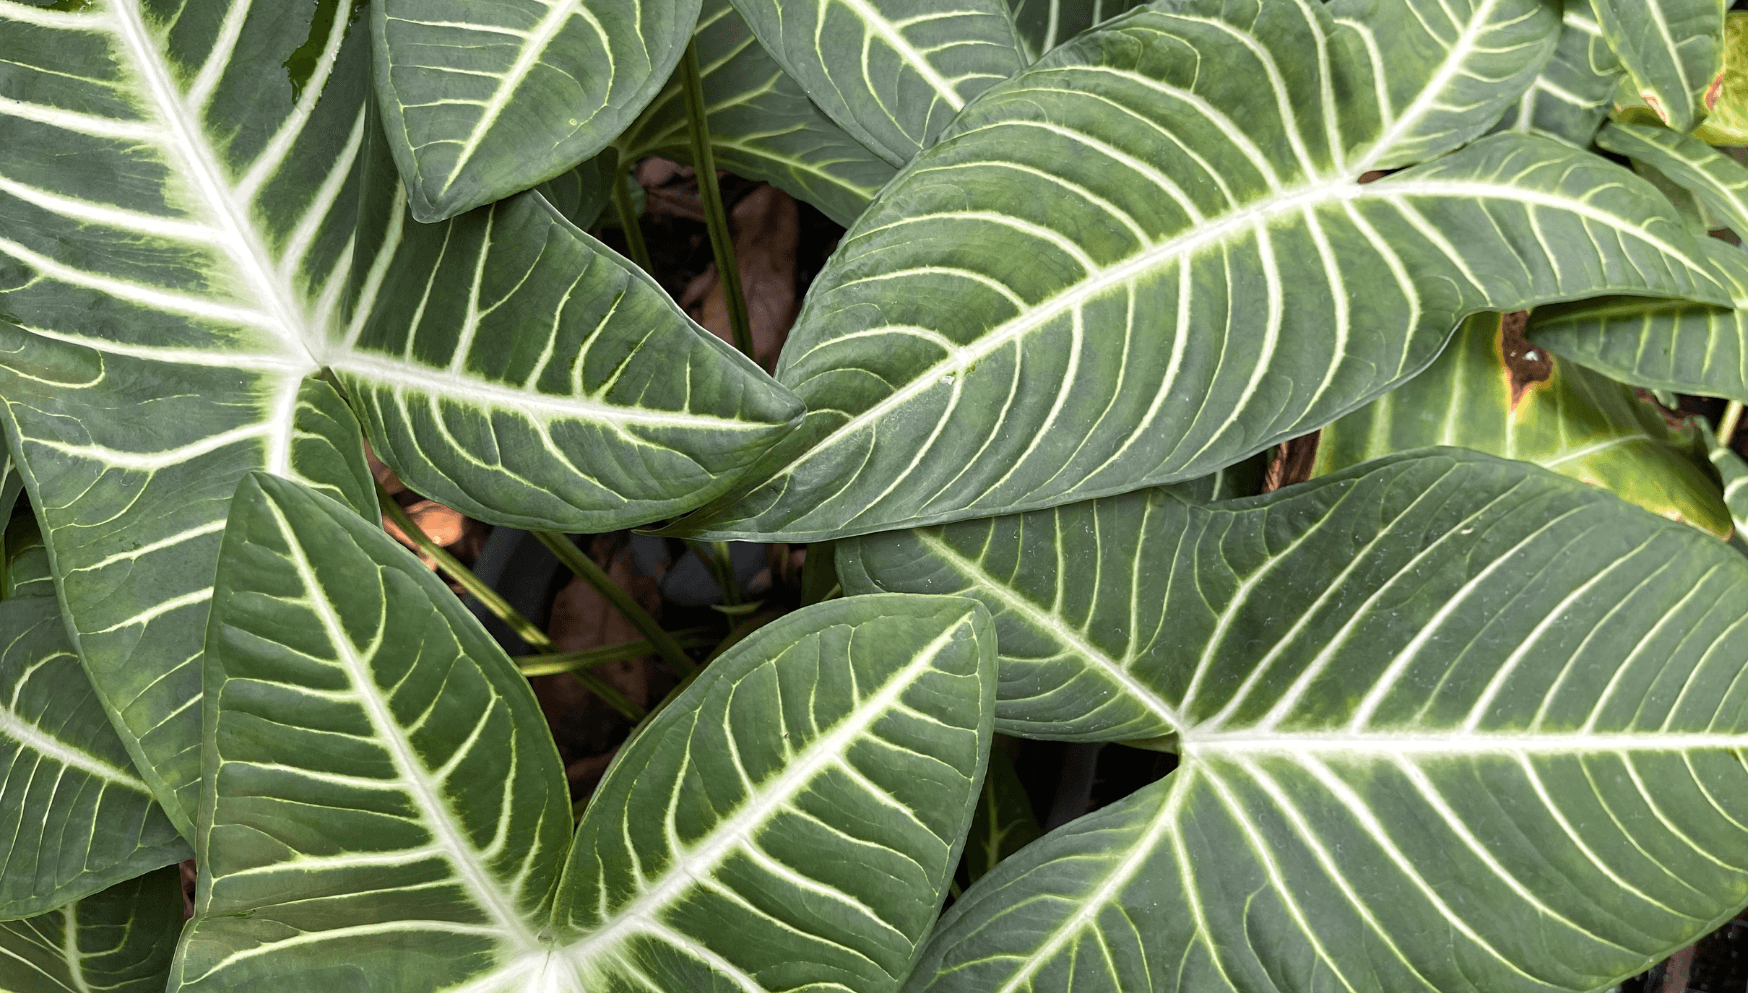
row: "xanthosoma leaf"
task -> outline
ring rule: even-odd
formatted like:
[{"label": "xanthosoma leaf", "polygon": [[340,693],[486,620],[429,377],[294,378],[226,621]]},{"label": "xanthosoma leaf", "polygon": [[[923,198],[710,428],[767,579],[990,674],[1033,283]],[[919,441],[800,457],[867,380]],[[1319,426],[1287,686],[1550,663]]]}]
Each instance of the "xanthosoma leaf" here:
[{"label": "xanthosoma leaf", "polygon": [[303,991],[317,987],[578,993],[603,989],[786,989],[837,982],[857,990],[895,990],[934,916],[966,830],[988,748],[994,687],[994,633],[983,607],[966,599],[882,596],[833,601],[775,621],[725,653],[626,747],[593,798],[565,863],[570,804],[556,752],[533,695],[515,668],[441,582],[389,538],[333,502],[271,476],[245,479],[228,523],[207,659],[207,772],[197,914],[178,957],[172,990]]},{"label": "xanthosoma leaf", "polygon": [[[1691,303],[1614,297],[1582,301],[1540,309],[1533,314],[1529,331],[1532,339],[1573,360],[1635,385],[1748,401],[1748,328],[1742,321],[1748,301],[1748,253],[1719,239],[1705,239],[1702,244],[1731,293],[1735,309]],[[1611,124],[1596,135],[1599,146],[1635,158],[1697,196],[1709,210],[1738,232],[1748,231],[1748,168],[1696,139],[1652,127]]]},{"label": "xanthosoma leaf", "polygon": [[31,919],[0,923],[0,984],[10,993],[162,993],[183,920],[182,888],[179,868],[170,866],[117,884],[104,891]]},{"label": "xanthosoma leaf", "polygon": [[1027,63],[1034,62],[1043,55],[1077,33],[1142,4],[1143,0],[1009,0],[1016,28],[1020,36]]},{"label": "xanthosoma leaf", "polygon": [[9,839],[0,862],[0,920],[44,913],[155,868],[187,858],[190,850],[154,800],[150,788],[138,775],[71,648],[51,589],[49,595],[0,600],[0,836]]},{"label": "xanthosoma leaf", "polygon": [[[1539,0],[1474,6],[1443,66],[1418,64],[1422,90],[1408,101],[1401,69],[1363,55],[1409,47],[1412,19],[1387,2],[1375,25],[1333,20],[1324,5],[1271,0],[1261,5],[1188,3],[1181,12],[1135,11],[1063,45],[1023,74],[984,93],[941,140],[889,185],[828,261],[787,341],[778,376],[810,406],[801,428],[776,446],[757,472],[765,481],[678,524],[677,533],[803,540],[1006,512],[1199,476],[1326,422],[1404,380],[1431,360],[1462,315],[1608,291],[1724,299],[1724,290],[1666,202],[1646,183],[1602,159],[1540,137],[1502,134],[1372,183],[1360,179],[1410,150],[1439,150],[1489,127],[1515,92],[1502,90],[1461,117],[1442,102],[1468,90],[1446,79],[1496,64],[1495,48],[1515,49],[1531,65],[1513,78],[1526,87],[1560,24]],[[1258,80],[1267,99],[1230,79]]]},{"label": "xanthosoma leaf", "polygon": [[1711,92],[1723,67],[1723,41],[1725,0],[1591,0],[1601,31],[1639,88],[1639,95],[1659,118],[1677,132],[1686,132],[1706,113],[1716,94]]},{"label": "xanthosoma leaf", "polygon": [[1502,129],[1541,134],[1587,149],[1607,114],[1612,97],[1625,70],[1602,35],[1589,0],[1565,0],[1563,25],[1554,53],[1522,97],[1507,110],[1498,127]]},{"label": "xanthosoma leaf", "polygon": [[365,424],[374,451],[417,491],[479,519],[499,524],[587,533],[613,530],[684,512],[727,490],[746,467],[799,420],[802,406],[745,357],[689,319],[651,278],[567,221],[539,193],[527,192],[438,225],[406,225],[371,315],[358,334],[333,347],[325,359]]},{"label": "xanthosoma leaf", "polygon": [[379,0],[372,9],[377,89],[396,165],[407,186],[412,214],[421,222],[436,222],[528,188],[558,174],[605,148],[657,92],[682,55],[698,14],[698,0],[516,0],[488,4],[455,0]]},{"label": "xanthosoma leaf", "polygon": [[[800,85],[769,56],[728,0],[704,0],[695,34],[713,153],[719,166],[743,177],[767,181],[821,210],[839,224],[849,226],[896,171],[892,165],[870,151],[818,111]],[[676,74],[640,117],[614,142],[624,163],[655,155],[691,162],[689,126],[681,78]]]},{"label": "xanthosoma leaf", "polygon": [[1571,478],[1602,487],[1661,516],[1683,521],[1726,540],[1734,525],[1704,460],[1704,448],[1692,426],[1673,433],[1661,412],[1628,387],[1527,343],[1522,336],[1522,318],[1480,313],[1466,320],[1434,365],[1396,390],[1323,428],[1318,437],[1313,475],[1321,475],[1384,455],[1435,445],[1462,447],[1537,464]]},{"label": "xanthosoma leaf", "polygon": [[[1539,468],[1455,449],[1373,463],[1258,498],[1191,507],[1158,489],[1000,521],[847,542],[848,558],[897,589],[919,582],[984,598],[996,613],[1003,677],[998,713],[1040,720],[1050,708],[1114,737],[1125,710],[1176,732],[1181,766],[1167,779],[1054,832],[998,866],[949,910],[913,973],[912,991],[1240,991],[1244,993],[1593,990],[1608,986],[1730,918],[1748,899],[1748,614],[1748,562],[1725,544]],[[983,557],[985,576],[972,581],[927,540],[940,536],[959,558]]]},{"label": "xanthosoma leaf", "polygon": [[818,3],[795,3],[784,0],[734,0],[736,8],[773,58],[833,121],[893,166],[903,166],[934,139],[974,95],[1019,71],[1026,64],[1021,43],[1003,0],[960,0],[948,7],[922,0],[824,0]]}]

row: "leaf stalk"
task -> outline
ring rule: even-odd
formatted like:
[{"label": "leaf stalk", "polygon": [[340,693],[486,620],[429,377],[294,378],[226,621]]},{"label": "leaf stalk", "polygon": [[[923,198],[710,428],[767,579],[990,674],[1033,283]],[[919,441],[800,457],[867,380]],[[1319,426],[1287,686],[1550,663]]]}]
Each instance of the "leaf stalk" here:
[{"label": "leaf stalk", "polygon": [[678,642],[640,605],[593,560],[565,536],[552,532],[534,531],[530,532],[574,573],[594,588],[616,608],[645,638],[682,679],[693,671],[696,666]]},{"label": "leaf stalk", "polygon": [[744,292],[740,278],[726,211],[723,202],[710,140],[701,71],[694,42],[689,42],[681,61],[685,97],[694,165],[718,274],[723,288],[735,345],[747,357],[756,361]]}]

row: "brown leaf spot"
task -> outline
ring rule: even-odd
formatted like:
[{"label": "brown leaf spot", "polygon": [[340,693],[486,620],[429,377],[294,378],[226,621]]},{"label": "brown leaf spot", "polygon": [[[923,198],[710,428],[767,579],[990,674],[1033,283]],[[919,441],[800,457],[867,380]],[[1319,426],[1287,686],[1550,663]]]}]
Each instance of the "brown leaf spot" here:
[{"label": "brown leaf spot", "polygon": [[1510,409],[1514,411],[1527,391],[1549,381],[1554,373],[1554,360],[1549,352],[1528,342],[1524,335],[1529,315],[1527,310],[1504,315],[1500,341],[1501,353],[1506,366],[1510,396]]}]

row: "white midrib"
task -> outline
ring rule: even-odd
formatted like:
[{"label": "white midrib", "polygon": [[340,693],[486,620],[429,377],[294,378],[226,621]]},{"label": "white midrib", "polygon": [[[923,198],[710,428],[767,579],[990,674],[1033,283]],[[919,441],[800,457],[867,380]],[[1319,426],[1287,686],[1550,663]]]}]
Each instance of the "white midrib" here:
[{"label": "white midrib", "polygon": [[67,767],[75,769],[107,782],[122,786],[148,796],[152,795],[150,787],[131,773],[57,739],[15,716],[9,709],[0,709],[0,737],[9,738],[30,750]]},{"label": "white midrib", "polygon": [[[848,8],[931,87],[955,112],[963,109],[965,102],[957,93],[950,81],[945,78],[922,53],[911,44],[887,17],[866,0],[835,0]],[[816,32],[815,42],[817,47],[818,37]]]},{"label": "white midrib", "polygon": [[375,740],[381,742],[436,844],[481,908],[518,951],[526,954],[541,948],[538,939],[498,884],[479,863],[479,853],[467,840],[465,831],[457,822],[440,785],[432,781],[385,704],[377,697],[374,680],[365,661],[360,658],[328,600],[299,539],[278,505],[267,503],[287,543],[290,557],[309,601],[350,680],[360,705],[375,731]]},{"label": "white midrib", "polygon": [[78,937],[78,913],[79,904],[76,902],[62,909],[61,913],[63,917],[62,954],[68,965],[69,979],[75,984],[75,993],[95,993],[85,977],[84,955],[79,946]]},{"label": "white midrib", "polygon": [[514,93],[518,90],[558,33],[562,30],[568,20],[583,10],[578,0],[562,0],[553,4],[524,42],[516,60],[504,75],[468,136],[442,186],[440,195],[448,192],[468,165]]},{"label": "white midrib", "polygon": [[877,693],[863,700],[852,714],[808,745],[772,782],[750,795],[734,814],[717,825],[703,840],[671,862],[658,883],[616,912],[609,923],[563,950],[565,955],[576,967],[586,967],[592,958],[610,953],[625,939],[638,932],[645,920],[655,921],[655,915],[696,886],[699,879],[706,876],[824,770],[842,760],[850,744],[896,703],[968,622],[963,617],[919,651],[905,667],[892,675]]},{"label": "white midrib", "polygon": [[[238,203],[210,146],[203,140],[197,120],[178,92],[140,12],[138,0],[111,0],[112,23],[126,48],[165,129],[165,135],[203,201],[208,205],[223,248],[245,276],[260,303],[277,324],[274,329],[290,353],[308,357],[309,334],[303,314],[288,286],[278,278],[265,246],[253,230],[247,203]],[[318,368],[313,358],[309,358],[309,372]]]},{"label": "white midrib", "polygon": [[1461,71],[1480,36],[1492,27],[1491,16],[1500,0],[1485,0],[1473,12],[1437,70],[1407,108],[1391,122],[1360,162],[1353,167],[1356,173],[1364,173],[1374,168],[1375,163],[1392,150],[1399,139],[1424,119],[1452,79]]},{"label": "white midrib", "polygon": [[[1234,211],[1146,249],[1129,259],[1093,273],[1029,311],[1018,314],[941,359],[876,404],[843,422],[800,454],[773,478],[783,478],[828,450],[841,438],[850,436],[936,385],[944,374],[963,375],[967,369],[1010,342],[1020,339],[1065,313],[1164,264],[1189,257],[1200,250],[1258,225],[1317,205],[1418,196],[1502,200],[1572,212],[1613,229],[1626,231],[1669,256],[1682,259],[1690,270],[1712,284],[1717,280],[1684,253],[1644,229],[1623,227],[1621,219],[1575,199],[1521,188],[1474,180],[1389,180],[1360,185],[1349,177],[1337,177],[1283,191],[1265,201]],[[799,385],[783,376],[793,365],[779,370],[779,379],[792,389]]]},{"label": "white midrib", "polygon": [[1280,754],[1289,756],[1309,753],[1369,756],[1382,760],[1405,754],[1461,757],[1483,754],[1541,754],[1564,755],[1631,752],[1684,752],[1711,749],[1748,749],[1748,733],[1732,734],[1663,731],[1583,733],[1475,732],[1457,730],[1446,732],[1259,732],[1246,730],[1199,732],[1193,726],[1180,735],[1180,755],[1187,759],[1194,756],[1213,757],[1225,754]]}]

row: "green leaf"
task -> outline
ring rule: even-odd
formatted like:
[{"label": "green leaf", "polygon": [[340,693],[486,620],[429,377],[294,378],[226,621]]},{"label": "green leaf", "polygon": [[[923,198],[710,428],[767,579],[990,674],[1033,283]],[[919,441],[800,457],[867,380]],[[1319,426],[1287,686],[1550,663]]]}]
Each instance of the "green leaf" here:
[{"label": "green leaf", "polygon": [[1502,129],[1545,135],[1587,149],[1609,110],[1611,99],[1625,71],[1602,35],[1589,0],[1566,0],[1562,27],[1556,49],[1535,80],[1518,101],[1507,110],[1498,127]]},{"label": "green leaf", "polygon": [[970,880],[974,882],[996,867],[999,863],[1037,839],[1043,833],[1024,788],[1015,769],[1010,749],[992,748],[989,766],[978,801],[967,844],[966,861]]},{"label": "green leaf", "polygon": [[1059,44],[1080,32],[1142,4],[1145,0],[1009,0],[1015,25],[1020,37],[1026,62],[1034,62]]},{"label": "green leaf", "polygon": [[1592,0],[1594,11],[1605,38],[1630,73],[1642,99],[1662,121],[1677,132],[1686,132],[1705,115],[1716,96],[1710,92],[1722,71],[1725,0]]},{"label": "green leaf", "polygon": [[[766,181],[815,206],[839,224],[850,225],[897,170],[835,125],[809,100],[806,91],[771,58],[727,0],[704,0],[695,34],[713,152],[719,167],[747,178]],[[642,114],[615,142],[624,163],[655,155],[690,163],[689,126],[681,81],[678,72]]]},{"label": "green leaf", "polygon": [[1612,122],[1596,135],[1598,147],[1652,167],[1681,187],[1691,191],[1729,226],[1740,231],[1748,231],[1748,169],[1729,156],[1692,137],[1677,134],[1662,128]]},{"label": "green leaf", "polygon": [[1708,424],[1702,419],[1695,419],[1705,441],[1708,458],[1718,473],[1722,486],[1722,495],[1731,515],[1737,536],[1748,535],[1748,464],[1731,449],[1720,444]]},{"label": "green leaf", "polygon": [[406,224],[369,320],[325,357],[366,428],[373,449],[415,491],[484,521],[520,527],[588,533],[610,531],[685,512],[728,490],[745,468],[799,421],[801,404],[732,347],[694,323],[650,277],[568,221],[539,194],[530,191],[437,225]]},{"label": "green leaf", "polygon": [[617,177],[617,155],[610,149],[541,184],[536,189],[551,206],[583,232],[593,229],[611,202],[612,184]]},{"label": "green leaf", "polygon": [[104,891],[32,919],[0,923],[0,983],[10,993],[162,993],[184,915],[179,867],[171,866],[118,884]]},{"label": "green leaf", "polygon": [[1718,82],[1707,98],[1711,105],[1707,118],[1693,131],[1694,135],[1713,145],[1748,145],[1748,12],[1734,11],[1726,15],[1723,39],[1723,69]]},{"label": "green leaf", "polygon": [[[370,101],[370,37],[330,4],[206,3],[174,14],[175,31],[141,0],[114,0],[71,12],[0,3],[0,396],[11,442],[34,506],[39,508],[76,644],[140,771],[174,820],[190,837],[199,774],[199,662],[218,536],[237,481],[247,470],[267,470],[325,490],[376,519],[357,417],[321,373],[366,391],[354,399],[392,436],[403,426],[420,448],[412,453],[402,438],[385,456],[403,479],[443,477],[447,488],[517,501],[500,508],[499,519],[559,523],[545,494],[524,492],[530,480],[573,501],[597,499],[578,520],[636,516],[632,508],[685,505],[684,491],[745,453],[705,453],[693,464],[682,432],[642,432],[621,422],[653,412],[625,408],[634,380],[670,409],[686,395],[686,376],[718,392],[699,404],[753,416],[794,402],[672,311],[650,311],[642,280],[624,276],[622,263],[540,206],[539,194],[455,221],[456,253],[490,254],[530,277],[519,293],[505,271],[444,273],[430,300],[464,329],[489,325],[502,336],[512,313],[523,317],[514,336],[463,348],[455,326],[401,339],[412,352],[386,357],[368,344],[397,336],[439,274],[430,232],[412,221]],[[589,354],[590,368],[550,368],[574,358],[584,317],[591,328],[617,297],[657,323],[636,355]],[[559,313],[576,271],[558,287],[537,243],[480,252],[482,228],[496,216],[520,233],[550,240],[551,255],[588,263],[593,280]],[[649,350],[672,350],[671,375],[651,380]],[[726,430],[739,439],[773,429],[740,419]],[[603,479],[637,479],[637,490],[602,495]],[[600,366],[628,359],[617,393]],[[410,257],[426,251],[434,269],[409,274]],[[455,310],[470,286],[497,293]],[[601,338],[626,346],[623,327],[602,328]],[[547,347],[571,346],[573,353],[545,363]]]},{"label": "green leaf", "polygon": [[376,85],[396,166],[406,184],[413,216],[420,222],[438,222],[531,187],[600,152],[638,114],[678,63],[698,15],[698,0],[652,3],[636,0],[538,0],[487,4],[450,0],[378,0],[371,15]]},{"label": "green leaf", "polygon": [[[1548,139],[1505,133],[1373,183],[1359,180],[1411,149],[1438,149],[1488,128],[1514,93],[1501,92],[1460,120],[1443,102],[1466,89],[1445,80],[1495,63],[1475,47],[1545,54],[1560,23],[1538,0],[1476,6],[1446,64],[1429,70],[1411,101],[1397,71],[1364,56],[1417,42],[1396,1],[1375,25],[1329,19],[1329,8],[1284,0],[1243,8],[1255,19],[1221,20],[1196,3],[1179,13],[1140,9],[1081,36],[970,105],[947,134],[892,183],[849,233],[814,284],[783,352],[778,377],[810,406],[800,429],[773,448],[745,493],[705,508],[671,530],[688,535],[804,540],[1007,512],[1201,476],[1327,422],[1398,384],[1429,363],[1464,314],[1613,291],[1725,301],[1723,289],[1664,199],[1626,170]],[[1229,80],[1272,80],[1269,100]]]},{"label": "green leaf", "polygon": [[947,8],[921,0],[827,0],[818,4],[763,0],[735,0],[735,7],[769,53],[830,119],[890,164],[900,168],[931,143],[972,97],[1021,70],[1026,58],[1004,0],[961,0]]},{"label": "green leaf", "polygon": [[780,618],[722,655],[622,751],[590,803],[566,862],[569,796],[550,734],[525,680],[439,579],[384,534],[322,496],[260,473],[242,483],[225,538],[207,660],[207,765],[197,913],[178,957],[172,991],[400,988],[414,975],[421,990],[576,992],[612,988],[780,990],[835,982],[860,991],[894,990],[933,919],[968,825],[989,744],[995,647],[987,613],[971,600],[888,596],[834,601]]},{"label": "green leaf", "polygon": [[1021,517],[845,543],[870,572],[903,589],[932,568],[938,589],[955,589],[948,560],[927,549],[926,536],[981,553],[993,572],[969,591],[993,607],[1003,657],[1000,711],[1010,715],[1049,694],[1061,713],[1115,738],[1124,707],[1176,731],[1180,765],[1168,778],[1054,832],[994,869],[948,911],[913,973],[911,991],[1197,991],[1587,991],[1605,988],[1730,919],[1748,900],[1748,614],[1748,561],[1723,543],[1531,465],[1448,449],[1387,459],[1258,498],[1192,507],[1154,490]]},{"label": "green leaf", "polygon": [[1461,446],[1494,455],[1537,463],[1562,475],[1603,488],[1658,515],[1687,523],[1726,540],[1733,529],[1730,515],[1703,460],[1705,451],[1692,427],[1672,433],[1662,413],[1628,387],[1570,362],[1559,362],[1546,350],[1526,343],[1519,323],[1509,329],[1499,314],[1479,314],[1466,320],[1434,365],[1400,388],[1325,427],[1319,436],[1313,475],[1321,475],[1387,454],[1435,445]]},{"label": "green leaf", "polygon": [[0,601],[0,836],[9,839],[0,863],[0,920],[45,913],[152,869],[188,858],[190,850],[154,800],[150,789],[136,772],[68,641],[53,595]]},{"label": "green leaf", "polygon": [[5,599],[46,597],[52,598],[56,595],[48,553],[33,514],[22,514],[11,519],[4,532],[5,578],[0,594]]}]

